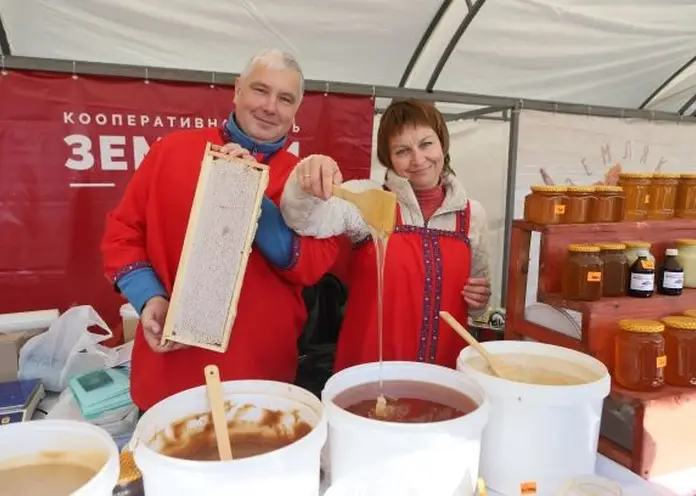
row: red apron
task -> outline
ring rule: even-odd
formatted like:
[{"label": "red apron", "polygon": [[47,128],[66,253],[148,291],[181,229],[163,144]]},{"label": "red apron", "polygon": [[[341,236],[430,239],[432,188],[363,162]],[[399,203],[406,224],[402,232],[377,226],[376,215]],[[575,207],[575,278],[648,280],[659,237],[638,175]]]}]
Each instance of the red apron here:
[{"label": "red apron", "polygon": [[[466,346],[461,337],[439,318],[439,311],[446,310],[466,326],[468,309],[461,293],[470,276],[472,258],[469,239],[470,207],[468,201],[465,209],[457,212],[456,230],[451,231],[404,225],[399,210],[396,229],[388,242],[384,272],[384,295],[383,360],[388,361],[424,361],[454,368],[459,352]],[[379,361],[377,317],[377,271],[374,242],[369,238],[355,246],[351,263],[348,303],[338,342],[334,370],[338,371],[362,363]]]}]

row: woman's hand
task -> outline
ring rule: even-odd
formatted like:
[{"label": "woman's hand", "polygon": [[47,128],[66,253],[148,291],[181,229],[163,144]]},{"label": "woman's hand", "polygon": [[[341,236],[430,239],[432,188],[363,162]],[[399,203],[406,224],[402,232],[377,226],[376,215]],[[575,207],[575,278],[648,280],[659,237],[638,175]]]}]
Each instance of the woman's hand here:
[{"label": "woman's hand", "polygon": [[337,163],[330,157],[322,155],[311,155],[300,162],[297,167],[296,172],[298,181],[301,188],[305,194],[326,200],[332,196],[333,186],[342,183],[342,175]]},{"label": "woman's hand", "polygon": [[148,300],[141,312],[141,319],[143,333],[145,340],[152,350],[157,353],[163,353],[177,350],[187,348],[187,346],[176,342],[169,341],[161,345],[161,337],[165,321],[169,306],[169,301],[161,296],[154,296]]},{"label": "woman's hand", "polygon": [[470,278],[462,291],[462,295],[469,308],[476,310],[487,308],[491,293],[490,284],[487,278]]}]

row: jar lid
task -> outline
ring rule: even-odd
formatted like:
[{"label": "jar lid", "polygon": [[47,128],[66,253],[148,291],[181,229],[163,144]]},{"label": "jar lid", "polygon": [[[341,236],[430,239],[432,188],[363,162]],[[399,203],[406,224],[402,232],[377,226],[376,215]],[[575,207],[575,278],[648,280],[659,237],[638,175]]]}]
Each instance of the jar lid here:
[{"label": "jar lid", "polygon": [[668,256],[678,256],[679,251],[675,248],[669,248],[665,250],[665,255]]},{"label": "jar lid", "polygon": [[696,318],[688,316],[672,315],[674,316],[668,316],[661,319],[662,323],[669,327],[681,330],[696,330]]},{"label": "jar lid", "polygon": [[632,241],[622,241],[623,245],[624,243],[627,248],[650,248],[651,244],[649,243],[651,242],[636,240]]},{"label": "jar lid", "polygon": [[688,317],[691,317],[696,318],[696,309],[690,309],[685,311],[684,310],[684,315]]},{"label": "jar lid", "polygon": [[583,193],[588,193],[596,191],[594,186],[568,186],[567,189],[568,192]]},{"label": "jar lid", "polygon": [[680,178],[683,179],[696,179],[696,173],[682,173],[684,174],[680,174]]},{"label": "jar lid", "polygon": [[692,246],[696,245],[696,239],[677,239],[676,241],[675,239],[675,244],[679,245],[688,246]]},{"label": "jar lid", "polygon": [[644,248],[641,248],[635,251],[638,257],[646,257],[646,258],[650,256],[650,253],[648,249]]},{"label": "jar lid", "polygon": [[601,250],[598,246],[590,244],[572,244],[568,246],[568,251],[572,252],[583,253],[597,253]]},{"label": "jar lid", "polygon": [[653,174],[653,178],[656,179],[678,179],[682,176],[681,175],[680,173],[664,173],[660,172],[662,173],[657,173]]},{"label": "jar lid", "polygon": [[534,192],[567,192],[567,186],[545,185],[532,185],[530,189]]},{"label": "jar lid", "polygon": [[625,331],[640,333],[659,333],[664,331],[664,324],[658,321],[641,319],[623,319],[618,322],[620,328]]},{"label": "jar lid", "polygon": [[600,243],[596,244],[600,249],[601,250],[611,251],[616,250],[618,251],[626,249],[626,245],[622,243],[613,243],[610,242],[606,243]]},{"label": "jar lid", "polygon": [[618,176],[622,179],[648,179],[652,178],[654,174],[653,173],[643,172],[621,172]]},{"label": "jar lid", "polygon": [[598,192],[621,192],[623,191],[623,187],[616,185],[599,185],[595,186],[595,191]]}]

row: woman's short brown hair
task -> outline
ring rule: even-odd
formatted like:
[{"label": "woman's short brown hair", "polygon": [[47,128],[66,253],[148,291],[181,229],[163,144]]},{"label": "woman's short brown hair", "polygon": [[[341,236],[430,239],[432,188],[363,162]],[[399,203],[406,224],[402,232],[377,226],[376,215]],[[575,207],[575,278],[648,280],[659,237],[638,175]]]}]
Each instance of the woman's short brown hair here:
[{"label": "woman's short brown hair", "polygon": [[409,126],[427,126],[433,129],[438,137],[444,153],[444,164],[443,173],[454,173],[450,167],[449,144],[449,132],[444,118],[434,105],[427,101],[415,99],[409,99],[398,101],[393,101],[386,109],[380,121],[377,139],[377,155],[379,162],[387,168],[392,169],[390,146],[391,139]]}]

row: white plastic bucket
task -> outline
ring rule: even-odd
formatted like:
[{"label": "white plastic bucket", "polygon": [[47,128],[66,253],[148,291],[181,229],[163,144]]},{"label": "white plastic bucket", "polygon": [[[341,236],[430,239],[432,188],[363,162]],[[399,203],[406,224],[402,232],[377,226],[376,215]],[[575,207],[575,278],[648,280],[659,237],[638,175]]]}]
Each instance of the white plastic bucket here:
[{"label": "white plastic bucket", "polygon": [[110,435],[102,429],[89,423],[71,420],[37,420],[10,424],[0,427],[0,468],[10,468],[22,460],[27,460],[31,463],[41,462],[40,455],[49,452],[72,453],[66,457],[65,462],[78,464],[98,471],[94,477],[70,496],[111,496],[118,481],[120,470],[118,449]]},{"label": "white plastic bucket", "polygon": [[427,382],[451,388],[467,395],[479,405],[476,410],[460,418],[434,423],[399,423],[385,422],[354,415],[335,404],[333,399],[346,390],[365,383],[373,383],[380,378],[380,363],[370,363],[349,368],[337,373],[327,383],[321,395],[329,425],[328,460],[327,475],[332,479],[328,494],[386,494],[380,487],[390,487],[390,494],[403,494],[428,496],[473,494],[478,476],[481,436],[489,416],[489,404],[482,389],[475,383],[454,370],[426,363],[410,362],[384,362],[382,369],[382,380],[406,380]]},{"label": "white plastic bucket", "polygon": [[150,409],[140,418],[130,445],[136,464],[142,473],[145,493],[149,496],[167,496],[199,494],[208,496],[225,495],[252,496],[278,494],[293,496],[315,496],[319,494],[320,474],[320,454],[327,437],[326,419],[320,401],[309,392],[294,385],[270,381],[251,380],[222,382],[224,399],[240,405],[253,405],[259,408],[286,411],[297,411],[300,418],[313,427],[312,431],[304,437],[285,447],[263,455],[228,461],[193,461],[168,457],[157,452],[154,440],[157,433],[185,418],[210,411],[207,394],[205,386],[189,389],[163,400]]},{"label": "white plastic bucket", "polygon": [[[491,402],[491,416],[483,435],[481,458],[481,475],[492,490],[504,494],[534,494],[538,496],[553,496],[570,478],[594,474],[603,402],[610,392],[610,375],[603,363],[588,355],[569,349],[541,343],[522,341],[494,341],[481,344],[492,354],[523,354],[551,357],[554,369],[558,366],[560,372],[577,373],[579,367],[595,380],[584,384],[560,386],[526,384],[506,380],[481,372],[466,362],[473,358],[480,359],[476,351],[470,347],[464,349],[458,358],[457,369],[480,384]],[[569,364],[567,369],[562,369],[558,363],[561,359]]]}]

